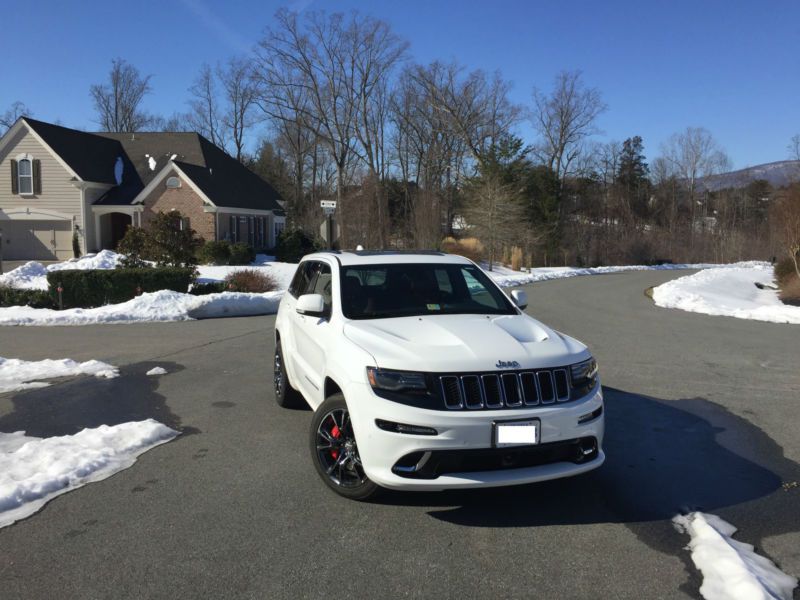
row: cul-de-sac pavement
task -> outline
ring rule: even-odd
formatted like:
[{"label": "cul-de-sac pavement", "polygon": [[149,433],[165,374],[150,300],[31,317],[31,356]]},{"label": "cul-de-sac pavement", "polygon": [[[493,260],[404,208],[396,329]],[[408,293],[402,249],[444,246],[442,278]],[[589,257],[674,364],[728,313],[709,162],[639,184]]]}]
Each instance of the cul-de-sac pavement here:
[{"label": "cul-de-sac pavement", "polygon": [[[689,539],[670,522],[677,513],[702,509],[738,526],[737,539],[752,544],[788,573],[800,573],[800,382],[797,327],[672,311],[655,307],[643,290],[685,273],[648,271],[559,280],[527,286],[530,314],[586,342],[600,363],[606,402],[606,463],[598,470],[579,477],[511,488],[421,494],[390,492],[374,503],[351,502],[328,491],[315,473],[307,450],[310,410],[282,410],[275,404],[272,385],[273,317],[219,319],[181,323],[0,329],[2,354],[36,360],[49,357],[96,358],[120,367],[121,377],[109,380],[84,377],[59,381],[50,387],[0,395],[0,429],[44,437],[74,433],[83,428],[153,418],[183,433],[177,439],[147,452],[129,469],[56,498],[31,517],[0,530],[0,597],[5,598],[158,598],[441,597],[696,598],[701,580],[684,547]],[[163,366],[169,374],[157,378],[144,376],[153,366]]]}]

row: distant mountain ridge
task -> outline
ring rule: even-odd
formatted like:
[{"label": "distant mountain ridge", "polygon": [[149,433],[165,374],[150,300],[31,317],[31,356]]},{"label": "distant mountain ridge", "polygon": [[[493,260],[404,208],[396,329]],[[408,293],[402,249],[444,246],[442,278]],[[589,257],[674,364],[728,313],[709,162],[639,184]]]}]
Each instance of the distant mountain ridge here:
[{"label": "distant mountain ridge", "polygon": [[728,188],[739,188],[744,187],[757,180],[766,180],[774,187],[783,187],[794,181],[800,181],[800,160],[785,160],[762,164],[734,171],[711,176],[698,180],[698,188],[710,191],[716,191]]}]

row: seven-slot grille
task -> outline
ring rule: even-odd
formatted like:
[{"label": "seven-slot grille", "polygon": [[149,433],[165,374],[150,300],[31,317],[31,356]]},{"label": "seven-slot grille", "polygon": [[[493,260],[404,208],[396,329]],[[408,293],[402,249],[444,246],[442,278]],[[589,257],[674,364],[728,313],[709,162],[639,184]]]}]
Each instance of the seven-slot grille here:
[{"label": "seven-slot grille", "polygon": [[466,409],[470,410],[527,407],[568,401],[570,397],[568,374],[566,367],[534,371],[455,375],[439,375],[442,394],[446,408],[452,410]]}]

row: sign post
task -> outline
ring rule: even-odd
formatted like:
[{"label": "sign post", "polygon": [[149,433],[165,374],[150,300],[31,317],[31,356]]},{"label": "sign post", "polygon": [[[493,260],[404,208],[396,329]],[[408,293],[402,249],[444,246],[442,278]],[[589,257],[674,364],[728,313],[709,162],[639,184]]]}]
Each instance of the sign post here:
[{"label": "sign post", "polygon": [[334,233],[333,215],[335,212],[337,202],[332,200],[321,200],[320,205],[325,215],[326,219],[324,226],[326,235],[324,236],[328,245],[328,249],[333,249]]}]

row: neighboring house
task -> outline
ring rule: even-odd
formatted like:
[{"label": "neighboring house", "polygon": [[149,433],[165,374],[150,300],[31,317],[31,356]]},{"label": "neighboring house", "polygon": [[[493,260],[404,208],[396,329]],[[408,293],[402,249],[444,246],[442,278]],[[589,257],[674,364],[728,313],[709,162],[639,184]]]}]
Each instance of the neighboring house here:
[{"label": "neighboring house", "polygon": [[186,224],[207,240],[243,241],[256,248],[271,248],[285,223],[282,199],[271,185],[197,133],[150,132],[144,133],[88,133],[22,117],[0,139],[0,230],[2,234],[2,257],[6,260],[60,260],[72,257],[72,236],[77,231],[82,253],[114,248],[129,225],[143,226],[158,212],[180,211]]}]

